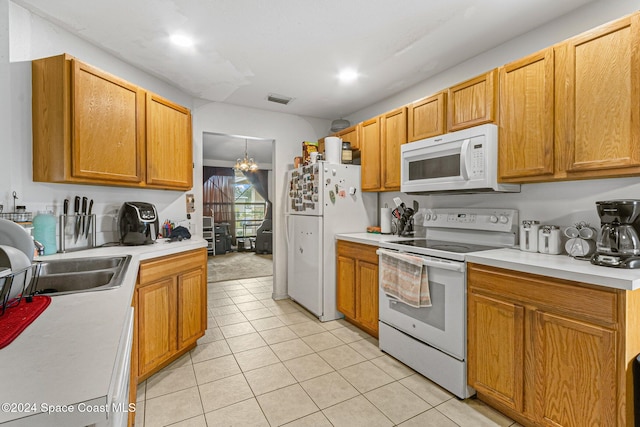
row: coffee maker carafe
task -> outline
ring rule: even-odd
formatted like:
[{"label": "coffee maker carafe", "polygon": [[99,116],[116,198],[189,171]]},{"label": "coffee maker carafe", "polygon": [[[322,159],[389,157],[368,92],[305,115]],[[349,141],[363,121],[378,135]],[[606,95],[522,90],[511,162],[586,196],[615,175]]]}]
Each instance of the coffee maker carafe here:
[{"label": "coffee maker carafe", "polygon": [[596,244],[596,251],[590,260],[592,264],[612,267],[627,268],[640,268],[640,200],[616,200],[596,202],[597,210],[601,220],[601,227]]}]

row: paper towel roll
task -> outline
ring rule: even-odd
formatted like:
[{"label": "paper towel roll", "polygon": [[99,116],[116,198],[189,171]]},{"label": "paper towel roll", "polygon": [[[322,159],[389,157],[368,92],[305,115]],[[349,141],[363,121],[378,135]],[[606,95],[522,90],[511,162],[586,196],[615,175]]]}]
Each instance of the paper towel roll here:
[{"label": "paper towel roll", "polygon": [[325,160],[330,163],[341,164],[341,156],[342,142],[341,138],[337,137],[326,137],[324,141],[325,145]]},{"label": "paper towel roll", "polygon": [[391,213],[392,209],[390,208],[381,208],[380,211],[380,223],[381,233],[384,234],[390,234],[391,232]]}]

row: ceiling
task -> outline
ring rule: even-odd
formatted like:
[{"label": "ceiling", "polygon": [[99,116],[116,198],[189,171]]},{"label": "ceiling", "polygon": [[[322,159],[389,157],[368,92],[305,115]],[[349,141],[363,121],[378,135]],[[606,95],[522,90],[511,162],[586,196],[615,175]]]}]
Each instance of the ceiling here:
[{"label": "ceiling", "polygon": [[208,132],[203,132],[203,160],[213,160],[217,162],[234,162],[239,158],[244,157],[245,141],[249,158],[253,158],[259,167],[272,164],[272,148],[273,140],[248,137],[237,135],[227,135]]},{"label": "ceiling", "polygon": [[[98,1],[76,0],[12,0],[20,5],[76,34],[131,64],[176,86],[196,98],[331,120],[349,115],[564,14],[594,0],[347,0],[120,0]],[[354,67],[361,75],[357,82],[348,85],[338,82],[337,73],[344,67]],[[194,37],[195,45],[189,49],[170,45],[169,36],[176,32]],[[286,106],[266,101],[268,94],[290,97],[294,100]]]}]

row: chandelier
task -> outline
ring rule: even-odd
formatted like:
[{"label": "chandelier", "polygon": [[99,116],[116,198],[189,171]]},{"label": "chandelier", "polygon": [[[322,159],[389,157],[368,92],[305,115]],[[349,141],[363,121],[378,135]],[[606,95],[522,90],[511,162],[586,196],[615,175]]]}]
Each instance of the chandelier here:
[{"label": "chandelier", "polygon": [[238,158],[234,167],[235,170],[239,170],[244,172],[249,171],[254,171],[258,169],[258,165],[253,158],[249,158],[247,152],[247,139],[245,139],[245,145],[244,158]]}]

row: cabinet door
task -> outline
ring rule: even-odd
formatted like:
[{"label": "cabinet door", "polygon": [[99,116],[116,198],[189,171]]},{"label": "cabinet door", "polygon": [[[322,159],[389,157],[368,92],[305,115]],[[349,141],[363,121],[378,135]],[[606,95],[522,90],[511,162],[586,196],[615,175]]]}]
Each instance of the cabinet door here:
[{"label": "cabinet door", "polygon": [[554,173],[554,72],[553,49],[549,48],[542,51],[506,65],[500,69],[499,158],[499,179],[514,182],[527,182],[532,177],[548,177]]},{"label": "cabinet door", "polygon": [[138,376],[143,376],[174,355],[176,350],[177,322],[176,310],[177,288],[175,278],[167,278],[148,285],[139,287],[137,291],[138,313],[138,358],[139,372]]},{"label": "cabinet door", "polygon": [[407,109],[402,107],[382,115],[382,140],[381,142],[384,160],[382,169],[383,181],[383,187],[385,191],[396,190],[400,190],[400,171],[401,163],[400,146],[407,142]]},{"label": "cabinet door", "polygon": [[600,27],[569,40],[558,47],[556,52],[559,66],[559,77],[556,112],[559,117],[556,137],[565,149],[566,160],[564,164],[568,176],[589,177],[620,175],[640,172],[640,92],[639,14],[628,17]]},{"label": "cabinet door", "polygon": [[355,259],[339,255],[337,257],[337,309],[347,317],[352,319],[356,319],[356,304],[355,300],[356,296],[356,282]]},{"label": "cabinet door", "polygon": [[357,296],[356,317],[357,321],[367,328],[374,332],[376,337],[378,332],[379,293],[378,286],[378,264],[362,261],[357,261],[357,274],[356,278],[357,288]]},{"label": "cabinet door", "polygon": [[144,94],[138,87],[103,72],[80,61],[73,59],[72,64],[72,107],[71,176],[76,178],[107,183],[138,183],[143,181],[142,170],[144,139]]},{"label": "cabinet door", "polygon": [[178,331],[178,350],[187,347],[195,342],[204,335],[206,329],[207,317],[206,288],[206,281],[202,270],[198,269],[178,276],[177,304],[178,313],[177,311],[178,321],[177,325]]},{"label": "cabinet door", "polygon": [[473,291],[468,294],[468,383],[478,391],[517,411],[522,411],[524,396],[523,382],[524,368],[524,307],[519,305],[483,295]]},{"label": "cabinet door", "polygon": [[439,92],[441,93],[420,100],[408,105],[408,141],[415,141],[443,134],[446,132],[446,92]]},{"label": "cabinet door", "polygon": [[493,70],[487,73],[459,84],[448,89],[448,131],[450,132],[467,128],[481,124],[495,122],[498,84],[497,86],[497,70]]},{"label": "cabinet door", "polygon": [[147,148],[146,155],[147,165],[146,180],[149,185],[165,188],[188,189],[192,188],[193,165],[191,127],[191,115],[189,110],[151,93],[147,93]]},{"label": "cabinet door", "polygon": [[616,356],[615,331],[558,315],[538,311],[535,316],[536,328],[534,350],[536,357],[535,380],[537,406],[535,412],[541,425],[556,426],[616,426]]},{"label": "cabinet door", "polygon": [[361,136],[360,140],[361,148],[361,182],[363,191],[378,191],[381,187],[381,157],[380,134],[380,118],[377,117],[361,123]]},{"label": "cabinet door", "polygon": [[358,125],[354,125],[341,131],[335,134],[343,140],[343,142],[350,142],[352,149],[360,149],[358,130]]}]

